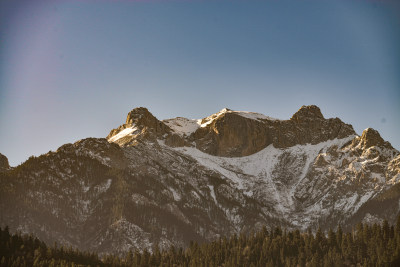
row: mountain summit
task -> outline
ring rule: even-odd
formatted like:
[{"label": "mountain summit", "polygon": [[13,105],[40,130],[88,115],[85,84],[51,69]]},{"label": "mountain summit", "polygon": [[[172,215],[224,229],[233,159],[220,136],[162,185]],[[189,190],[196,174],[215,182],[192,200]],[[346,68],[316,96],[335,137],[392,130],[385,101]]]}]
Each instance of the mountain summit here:
[{"label": "mountain summit", "polygon": [[11,229],[34,234],[51,244],[56,242],[102,253],[124,253],[132,249],[152,249],[156,244],[163,248],[188,245],[191,240],[205,241],[242,232],[247,233],[258,230],[263,226],[273,227],[278,225],[292,229],[333,229],[340,223],[344,229],[350,229],[357,222],[377,222],[387,218],[392,224],[399,213],[400,191],[400,153],[381,137],[377,131],[367,128],[360,137],[354,132],[353,127],[337,118],[324,118],[318,106],[303,106],[288,120],[280,120],[258,113],[224,109],[205,118],[195,120],[179,117],[160,121],[144,107],[132,109],[124,123],[110,132],[107,138],[89,138],[61,146],[57,151],[31,158],[19,166],[10,169],[4,162],[0,177],[0,226],[10,225]]},{"label": "mountain summit", "polygon": [[367,149],[375,146],[382,147],[386,147],[389,149],[393,149],[393,148],[389,142],[382,140],[384,139],[380,136],[379,132],[374,129],[370,128],[366,128],[363,132],[361,136],[354,140],[356,145],[364,149]]},{"label": "mountain summit", "polygon": [[[121,140],[132,140],[136,141],[140,139],[158,138],[165,139],[168,145],[176,147],[188,146],[197,148],[206,153],[217,156],[236,157],[248,156],[261,150],[272,144],[278,148],[286,148],[301,144],[309,143],[314,144],[337,138],[344,138],[355,134],[352,126],[344,123],[339,118],[325,120],[318,106],[303,106],[294,114],[290,120],[279,120],[257,113],[251,112],[235,111],[225,108],[220,111],[205,118],[197,120],[191,120],[179,117],[174,119],[159,121],[145,108],[137,108],[129,112],[126,123],[111,131],[107,137],[109,141],[125,145],[131,144]],[[152,135],[138,134],[139,128],[151,129]]]},{"label": "mountain summit", "polygon": [[291,120],[299,122],[308,120],[323,119],[325,119],[324,118],[320,110],[320,108],[314,105],[309,105],[311,106],[303,106],[292,116]]}]

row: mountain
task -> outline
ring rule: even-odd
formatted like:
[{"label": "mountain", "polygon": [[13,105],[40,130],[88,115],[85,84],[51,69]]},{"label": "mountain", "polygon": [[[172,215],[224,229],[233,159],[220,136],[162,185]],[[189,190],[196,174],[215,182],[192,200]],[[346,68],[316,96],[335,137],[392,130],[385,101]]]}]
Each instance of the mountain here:
[{"label": "mountain", "polygon": [[278,225],[291,229],[327,229],[341,224],[343,229],[350,230],[356,222],[374,223],[385,219],[394,224],[400,209],[400,153],[381,137],[375,129],[367,128],[359,137],[350,125],[337,118],[325,119],[318,106],[303,106],[288,120],[280,120],[257,113],[225,109],[201,120],[192,120],[181,117],[160,121],[145,108],[136,108],[129,112],[125,123],[110,132],[107,138],[89,138],[61,146],[57,151],[31,158],[13,169],[0,161],[0,226],[9,225],[11,229],[34,234],[49,244],[56,242],[101,253],[123,253],[131,249],[151,249],[157,244],[164,248],[174,246],[187,246],[191,240],[202,242],[241,232],[247,233],[259,230],[264,226],[273,227]]}]

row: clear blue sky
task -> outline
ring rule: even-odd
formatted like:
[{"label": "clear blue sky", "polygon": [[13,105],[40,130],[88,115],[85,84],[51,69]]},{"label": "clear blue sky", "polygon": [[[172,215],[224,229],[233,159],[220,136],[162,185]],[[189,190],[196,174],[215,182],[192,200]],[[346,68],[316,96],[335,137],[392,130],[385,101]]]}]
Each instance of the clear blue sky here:
[{"label": "clear blue sky", "polygon": [[159,120],[174,117],[202,118],[227,107],[231,109],[253,111],[286,120],[304,104],[317,104],[325,117],[337,117],[353,125],[359,135],[367,127],[375,128],[396,148],[400,150],[400,8],[396,1],[348,0],[295,0],[291,1],[273,0],[133,1],[39,1],[1,0],[0,7],[0,152],[6,155],[14,166],[24,161],[31,155],[39,155],[55,149],[64,144],[88,137],[105,137],[111,129],[123,123],[128,112],[135,107],[146,106]]}]

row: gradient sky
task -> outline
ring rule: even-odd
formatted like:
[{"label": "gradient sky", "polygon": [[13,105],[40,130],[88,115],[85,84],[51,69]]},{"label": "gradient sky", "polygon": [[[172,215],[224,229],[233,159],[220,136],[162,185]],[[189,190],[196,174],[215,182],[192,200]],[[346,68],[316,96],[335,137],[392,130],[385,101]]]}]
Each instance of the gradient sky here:
[{"label": "gradient sky", "polygon": [[289,119],[302,105],[317,104],[325,117],[339,117],[345,122],[353,125],[358,135],[368,126],[376,129],[396,148],[400,150],[400,8],[396,1],[348,0],[302,0],[284,1],[280,0],[148,1],[29,1],[1,0],[0,8],[0,152],[7,156],[12,166],[18,165],[32,155],[38,156],[64,144],[88,137],[105,137],[111,129],[123,123],[129,110],[144,105],[159,119],[181,116],[189,118],[202,118],[225,108],[259,112],[276,118]]}]

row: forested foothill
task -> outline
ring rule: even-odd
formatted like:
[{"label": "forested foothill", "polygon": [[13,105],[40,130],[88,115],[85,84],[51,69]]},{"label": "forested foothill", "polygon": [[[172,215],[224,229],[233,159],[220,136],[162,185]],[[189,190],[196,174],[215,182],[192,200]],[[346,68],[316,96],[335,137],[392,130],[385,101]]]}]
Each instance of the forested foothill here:
[{"label": "forested foothill", "polygon": [[94,253],[78,251],[70,247],[59,246],[56,244],[49,246],[31,235],[11,234],[8,228],[0,229],[0,266],[145,266],[317,266],[400,266],[400,215],[395,226],[390,226],[386,220],[381,224],[372,225],[360,223],[350,232],[344,233],[340,226],[335,230],[330,230],[325,234],[319,229],[315,234],[310,231],[303,233],[298,230],[288,231],[278,227],[269,230],[265,227],[259,232],[248,235],[234,235],[229,238],[224,237],[212,242],[200,244],[192,241],[188,248],[176,248],[172,246],[167,250],[160,251],[157,246],[151,251],[131,251],[122,257],[115,255],[106,255],[100,256]]}]

